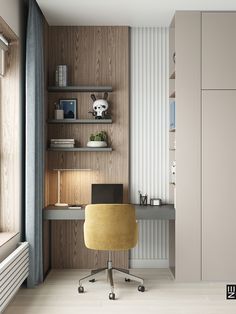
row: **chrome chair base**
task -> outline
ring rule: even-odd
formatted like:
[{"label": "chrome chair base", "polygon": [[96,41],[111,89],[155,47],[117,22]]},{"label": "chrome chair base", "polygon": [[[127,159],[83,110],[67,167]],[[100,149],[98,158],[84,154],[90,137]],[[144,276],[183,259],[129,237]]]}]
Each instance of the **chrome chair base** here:
[{"label": "chrome chair base", "polygon": [[110,284],[110,288],[109,299],[114,300],[115,298],[114,287],[113,272],[117,273],[119,275],[124,278],[125,278],[125,281],[130,281],[132,280],[137,282],[141,284],[138,287],[138,291],[143,292],[145,291],[144,283],[143,279],[137,276],[130,274],[129,270],[120,268],[112,267],[111,252],[109,252],[109,259],[107,263],[107,267],[98,269],[92,270],[90,275],[84,277],[79,280],[79,285],[78,292],[83,294],[84,290],[84,289],[82,285],[82,282],[86,281],[95,282],[96,279],[98,275],[102,272],[107,272],[107,276],[109,280]]}]

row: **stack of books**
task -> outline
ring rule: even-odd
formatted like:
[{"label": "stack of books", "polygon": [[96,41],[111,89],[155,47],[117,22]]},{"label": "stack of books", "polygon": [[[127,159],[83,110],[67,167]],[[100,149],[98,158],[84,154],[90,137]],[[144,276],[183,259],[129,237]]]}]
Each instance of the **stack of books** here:
[{"label": "stack of books", "polygon": [[73,139],[51,139],[50,142],[50,147],[53,148],[74,148],[75,146],[75,140]]}]

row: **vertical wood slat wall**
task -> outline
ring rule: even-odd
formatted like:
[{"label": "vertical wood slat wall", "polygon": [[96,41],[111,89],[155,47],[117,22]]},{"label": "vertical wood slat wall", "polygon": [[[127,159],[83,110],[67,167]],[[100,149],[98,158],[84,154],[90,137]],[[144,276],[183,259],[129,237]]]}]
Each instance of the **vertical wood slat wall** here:
[{"label": "vertical wood slat wall", "polygon": [[[130,163],[130,187],[131,203],[139,203],[138,190],[143,193],[147,193],[149,197],[159,197],[165,202],[169,201],[168,136],[168,117],[169,113],[168,96],[168,28],[149,28],[140,27],[131,29],[131,110],[130,114],[131,118]],[[168,266],[168,222],[163,221],[139,221],[139,227],[140,233],[138,246],[131,251],[130,260],[131,265],[139,267],[161,267]]]},{"label": "vertical wood slat wall", "polygon": [[[108,99],[111,106],[113,124],[107,125],[48,125],[48,139],[53,138],[74,138],[79,141],[80,146],[86,146],[90,134],[100,130],[108,131],[109,143],[114,150],[111,152],[82,153],[64,152],[47,152],[46,186],[48,190],[46,194],[46,205],[55,203],[57,198],[57,176],[54,168],[72,168],[93,169],[89,172],[70,172],[62,173],[61,179],[61,202],[90,204],[91,183],[124,183],[124,202],[129,202],[129,27],[49,27],[48,42],[48,85],[54,85],[55,69],[57,64],[67,64],[69,73],[69,85],[110,85],[114,88]],[[82,227],[82,222],[74,221],[52,221],[52,236],[51,240],[52,268],[89,268],[100,267],[106,264],[107,254],[86,249],[83,242]],[[88,111],[92,110],[92,101],[89,93],[48,93],[48,118],[53,118],[54,103],[63,98],[78,98],[78,118],[92,118]],[[122,267],[128,267],[128,252],[121,252],[114,255],[116,265]],[[96,95],[102,97],[101,93]]]}]

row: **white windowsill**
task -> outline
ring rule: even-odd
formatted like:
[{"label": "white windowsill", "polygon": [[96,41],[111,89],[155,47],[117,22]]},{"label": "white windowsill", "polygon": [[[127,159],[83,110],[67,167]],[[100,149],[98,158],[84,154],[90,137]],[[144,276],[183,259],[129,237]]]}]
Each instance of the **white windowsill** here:
[{"label": "white windowsill", "polygon": [[20,236],[19,232],[0,232],[0,263],[10,254],[15,250],[17,246],[20,241]]}]

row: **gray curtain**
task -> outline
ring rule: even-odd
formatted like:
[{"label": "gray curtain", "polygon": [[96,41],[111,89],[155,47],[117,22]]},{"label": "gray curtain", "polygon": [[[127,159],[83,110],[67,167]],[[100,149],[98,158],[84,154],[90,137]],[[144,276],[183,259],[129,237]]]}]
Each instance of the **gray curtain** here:
[{"label": "gray curtain", "polygon": [[28,20],[27,24],[26,47],[26,176],[25,180],[26,188],[25,229],[26,241],[28,241],[30,246],[30,263],[29,276],[27,280],[27,286],[31,288],[43,281],[42,237],[42,214],[44,195],[44,184],[43,180],[44,168],[44,68],[43,45],[43,16],[35,0],[29,0]]}]

